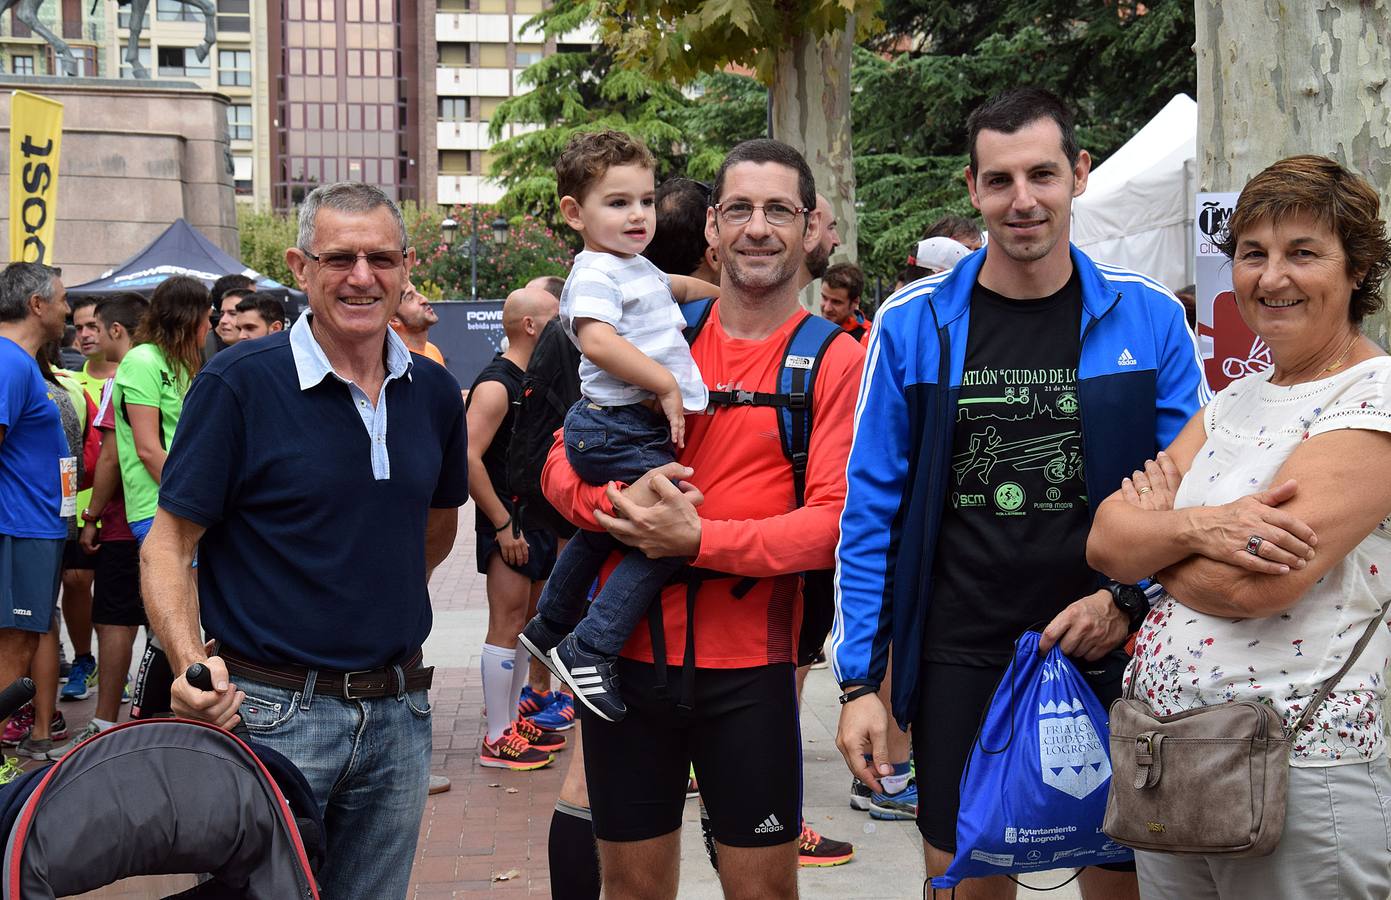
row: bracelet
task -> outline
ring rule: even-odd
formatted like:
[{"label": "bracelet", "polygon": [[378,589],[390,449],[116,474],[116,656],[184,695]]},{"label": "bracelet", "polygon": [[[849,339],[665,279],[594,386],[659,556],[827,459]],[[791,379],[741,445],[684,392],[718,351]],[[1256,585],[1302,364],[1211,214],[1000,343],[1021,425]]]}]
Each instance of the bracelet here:
[{"label": "bracelet", "polygon": [[509,526],[513,523],[513,517],[509,516],[507,520],[499,526],[495,527],[495,534],[500,533]]},{"label": "bracelet", "polygon": [[879,687],[868,685],[861,685],[842,694],[839,698],[839,702],[843,705],[870,694],[877,694]]}]

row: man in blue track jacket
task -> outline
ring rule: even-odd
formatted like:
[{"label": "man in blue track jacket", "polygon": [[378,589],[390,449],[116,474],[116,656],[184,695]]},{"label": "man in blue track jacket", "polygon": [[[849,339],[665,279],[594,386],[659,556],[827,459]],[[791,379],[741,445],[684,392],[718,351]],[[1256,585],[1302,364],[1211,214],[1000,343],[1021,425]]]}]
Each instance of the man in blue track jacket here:
[{"label": "man in blue track jacket", "polygon": [[[884,764],[885,711],[875,696],[893,646],[892,708],[899,727],[913,727],[919,798],[918,818],[930,875],[943,873],[955,852],[959,780],[983,711],[1012,655],[1014,640],[1029,627],[1044,628],[1043,650],[1056,644],[1090,671],[1103,706],[1118,695],[1124,643],[1148,609],[1138,588],[1109,583],[1085,563],[1085,543],[1095,506],[1174,438],[1207,396],[1198,351],[1178,299],[1146,276],[1094,262],[1068,243],[1071,200],[1085,190],[1091,158],[1077,146],[1071,114],[1057,98],[1041,89],[1015,88],[987,101],[969,119],[970,164],[965,173],[972,202],[986,221],[990,242],[947,272],[909,284],[887,300],[876,319],[857,408],[838,565],[832,664],[844,692],[838,742],[853,772],[877,791]],[[1091,869],[1081,876],[1084,897],[1138,897],[1133,873]],[[1001,876],[963,882],[958,898],[1013,897],[1014,883]]]}]

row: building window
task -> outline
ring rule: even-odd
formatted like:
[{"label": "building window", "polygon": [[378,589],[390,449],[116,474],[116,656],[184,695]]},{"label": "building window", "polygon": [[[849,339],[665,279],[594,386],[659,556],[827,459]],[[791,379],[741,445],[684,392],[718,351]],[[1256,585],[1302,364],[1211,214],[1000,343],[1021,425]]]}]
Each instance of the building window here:
[{"label": "building window", "polygon": [[505,98],[480,98],[480,117],[482,121],[491,121],[495,114],[498,108]]},{"label": "building window", "polygon": [[495,14],[508,12],[507,5],[507,0],[477,0],[476,5],[476,10],[481,13],[488,13]]},{"label": "building window", "polygon": [[211,74],[207,60],[199,62],[195,49],[190,47],[159,47],[158,52],[158,74],[162,76],[207,77]]},{"label": "building window", "polygon": [[[131,13],[127,7],[118,7],[118,28],[130,30],[131,25]],[[150,27],[150,13],[148,7],[145,11],[141,25],[141,31],[147,31]]]},{"label": "building window", "polygon": [[519,44],[515,46],[516,52],[516,68],[524,68],[534,64],[540,62],[543,56],[543,46],[539,44]]},{"label": "building window", "polygon": [[523,15],[540,13],[543,8],[542,0],[515,0],[515,13]]},{"label": "building window", "polygon": [[253,168],[253,161],[251,157],[243,156],[233,156],[233,168],[234,188],[236,196],[250,196],[253,192],[252,176]]},{"label": "building window", "polygon": [[251,86],[252,82],[251,63],[251,52],[247,50],[220,50],[218,58],[218,84],[225,86]]},{"label": "building window", "polygon": [[[147,46],[141,46],[138,51],[138,59],[141,66],[148,70],[151,64],[151,49]],[[132,71],[129,63],[126,59],[123,50],[121,57],[120,79],[129,79],[133,78]]]},{"label": "building window", "polygon": [[478,51],[478,66],[485,68],[507,68],[507,48],[506,44],[490,43],[479,44]]},{"label": "building window", "polygon": [[217,30],[221,32],[250,33],[250,0],[217,0]]},{"label": "building window", "polygon": [[157,19],[160,21],[203,22],[203,14],[194,6],[185,4],[179,0],[157,0]]},{"label": "building window", "polygon": [[12,73],[18,75],[34,75],[34,57],[29,55],[15,55],[11,57],[12,63]]},{"label": "building window", "polygon": [[470,0],[439,0],[437,8],[439,12],[464,13],[470,11]]},{"label": "building window", "polygon": [[472,150],[440,150],[439,155],[439,174],[452,176],[469,175],[474,174]]},{"label": "building window", "polygon": [[252,140],[252,109],[250,105],[242,104],[232,104],[227,107],[228,136],[230,140],[241,140],[248,141]]},{"label": "building window", "polygon": [[464,122],[469,120],[469,98],[440,97],[439,102],[439,120],[443,122]]},{"label": "building window", "polygon": [[465,67],[472,64],[471,44],[466,43],[443,42],[438,45],[439,49],[439,66]]}]

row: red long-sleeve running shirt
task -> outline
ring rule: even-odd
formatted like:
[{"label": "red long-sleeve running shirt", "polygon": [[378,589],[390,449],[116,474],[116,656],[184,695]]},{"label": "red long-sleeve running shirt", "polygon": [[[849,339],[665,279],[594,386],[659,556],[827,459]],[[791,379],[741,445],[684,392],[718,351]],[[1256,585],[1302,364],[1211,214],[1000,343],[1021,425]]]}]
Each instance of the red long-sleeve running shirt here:
[{"label": "red long-sleeve running shirt", "polygon": [[[677,458],[695,471],[689,481],[703,492],[701,544],[695,567],[760,579],[743,598],[731,595],[738,579],[722,578],[702,583],[696,602],[695,664],[702,668],[740,668],[793,661],[802,612],[800,572],[832,567],[846,491],[846,472],[855,402],[864,360],[864,348],[852,340],[836,339],[824,353],[812,392],[813,429],[809,447],[804,506],[796,507],[791,466],[783,452],[775,411],[768,407],[723,407],[686,417],[686,445]],[[734,339],[724,331],[717,300],[691,351],[709,389],[775,392],[784,350],[792,330],[808,314],[801,310],[763,340]],[[559,432],[542,473],[543,490],[556,509],[579,527],[597,530],[593,509],[611,510],[602,488],[583,483],[569,466]],[[686,633],[686,591],[683,585],[671,585],[662,594],[667,663],[681,665]],[[644,623],[629,637],[621,656],[640,661],[654,661],[649,629]],[[604,578],[620,558],[616,554],[604,569]]]}]

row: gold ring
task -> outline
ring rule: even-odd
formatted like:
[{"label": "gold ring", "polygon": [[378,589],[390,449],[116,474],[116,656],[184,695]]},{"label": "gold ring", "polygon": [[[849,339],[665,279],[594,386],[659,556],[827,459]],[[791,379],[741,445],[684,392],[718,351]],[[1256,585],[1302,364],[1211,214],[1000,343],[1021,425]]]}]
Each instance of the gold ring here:
[{"label": "gold ring", "polygon": [[1152,487],[1143,487],[1138,489],[1138,493],[1141,494],[1152,492]]}]

